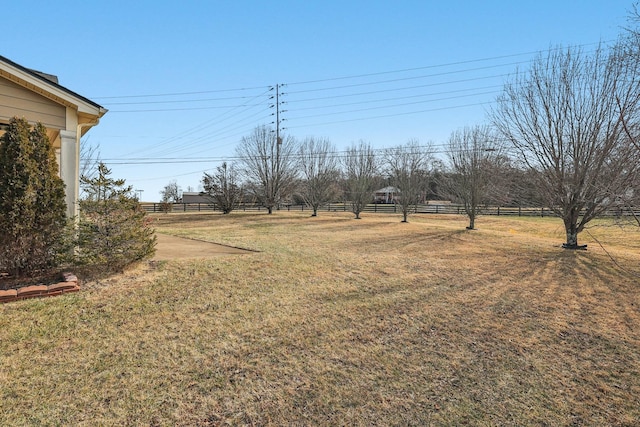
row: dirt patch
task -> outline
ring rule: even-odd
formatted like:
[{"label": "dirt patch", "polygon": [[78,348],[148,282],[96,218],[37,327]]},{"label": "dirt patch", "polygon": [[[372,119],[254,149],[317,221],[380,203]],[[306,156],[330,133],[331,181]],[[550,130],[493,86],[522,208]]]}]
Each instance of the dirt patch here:
[{"label": "dirt patch", "polygon": [[242,249],[188,238],[184,238],[165,234],[156,233],[157,239],[156,253],[152,260],[161,261],[176,259],[205,258],[226,255],[239,255],[252,253],[252,251]]}]

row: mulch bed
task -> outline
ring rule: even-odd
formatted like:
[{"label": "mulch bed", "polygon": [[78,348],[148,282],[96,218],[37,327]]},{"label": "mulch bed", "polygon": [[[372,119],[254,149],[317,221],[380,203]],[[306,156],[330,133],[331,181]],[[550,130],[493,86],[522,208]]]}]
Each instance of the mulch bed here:
[{"label": "mulch bed", "polygon": [[61,272],[58,270],[51,270],[49,271],[42,271],[32,274],[17,276],[13,276],[5,272],[0,272],[0,290],[16,289],[21,287],[38,284],[43,284],[47,285],[59,282],[61,277]]}]

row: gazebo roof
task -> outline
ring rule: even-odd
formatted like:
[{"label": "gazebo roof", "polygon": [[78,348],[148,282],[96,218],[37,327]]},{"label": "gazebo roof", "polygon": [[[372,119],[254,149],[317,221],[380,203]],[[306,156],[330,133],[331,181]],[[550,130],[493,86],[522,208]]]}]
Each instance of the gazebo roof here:
[{"label": "gazebo roof", "polygon": [[400,190],[396,187],[392,186],[388,186],[381,189],[374,191],[377,193],[400,193]]}]

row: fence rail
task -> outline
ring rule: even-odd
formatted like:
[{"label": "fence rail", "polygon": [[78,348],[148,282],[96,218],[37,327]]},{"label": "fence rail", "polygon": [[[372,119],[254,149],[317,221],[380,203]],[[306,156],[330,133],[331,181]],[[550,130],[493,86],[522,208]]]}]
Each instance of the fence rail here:
[{"label": "fence rail", "polygon": [[[213,203],[176,203],[172,204],[154,203],[144,203],[140,204],[147,212],[152,213],[206,212],[219,211]],[[485,207],[480,210],[480,215],[535,217],[553,217],[557,215],[548,208],[532,207]],[[411,209],[411,213],[422,214],[465,214],[464,206],[455,204],[421,204]],[[395,204],[367,204],[362,213],[385,213],[389,214],[402,212],[401,207]],[[631,208],[625,207],[607,210],[602,216],[612,217],[631,216],[640,216],[640,208]],[[318,211],[351,212],[351,206],[347,203],[331,203],[322,206]],[[312,211],[311,207],[307,205],[281,205],[279,211]],[[242,204],[235,210],[240,211],[266,211],[267,209],[263,206],[252,204]]]}]

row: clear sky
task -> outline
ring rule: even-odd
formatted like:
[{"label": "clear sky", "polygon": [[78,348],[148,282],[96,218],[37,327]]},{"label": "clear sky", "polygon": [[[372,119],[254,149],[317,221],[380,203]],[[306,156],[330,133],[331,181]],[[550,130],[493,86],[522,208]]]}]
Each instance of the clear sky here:
[{"label": "clear sky", "polygon": [[100,156],[112,169],[114,178],[123,178],[141,192],[144,201],[159,201],[162,188],[174,179],[185,191],[190,187],[197,191],[204,171],[212,172],[223,160],[232,161],[238,141],[258,125],[273,123],[273,86],[278,85],[283,132],[299,138],[310,136],[329,138],[340,151],[361,138],[376,148],[390,147],[415,139],[439,147],[456,128],[485,123],[485,116],[510,73],[526,68],[537,52],[558,46],[579,45],[589,51],[599,42],[613,41],[625,25],[632,0],[497,0],[473,1],[395,0],[249,1],[245,0],[173,1],[153,0],[45,1],[3,3],[1,55],[26,67],[57,75],[61,84],[109,109],[98,126],[90,130],[82,142],[100,146]]}]

